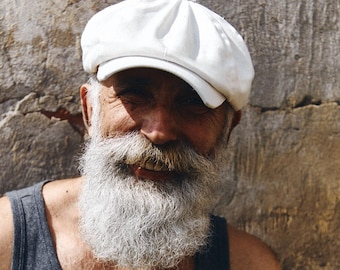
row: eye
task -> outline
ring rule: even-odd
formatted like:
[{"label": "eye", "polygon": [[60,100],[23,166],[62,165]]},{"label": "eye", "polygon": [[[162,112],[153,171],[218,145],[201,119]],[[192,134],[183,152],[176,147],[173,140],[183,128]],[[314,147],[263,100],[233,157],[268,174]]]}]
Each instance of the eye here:
[{"label": "eye", "polygon": [[186,96],[180,99],[180,100],[178,103],[179,106],[181,111],[183,111],[183,113],[196,114],[201,114],[206,113],[211,110],[206,106],[205,105],[202,100],[197,94],[193,94],[193,95]]},{"label": "eye", "polygon": [[200,105],[198,106],[202,105],[204,106],[204,105],[203,101],[200,98],[195,96],[196,97],[190,97],[186,98],[183,102],[183,104],[190,105]]},{"label": "eye", "polygon": [[129,103],[137,105],[147,103],[148,101],[151,97],[150,93],[140,88],[136,87],[127,87],[118,91],[117,95],[121,100],[124,103]]}]

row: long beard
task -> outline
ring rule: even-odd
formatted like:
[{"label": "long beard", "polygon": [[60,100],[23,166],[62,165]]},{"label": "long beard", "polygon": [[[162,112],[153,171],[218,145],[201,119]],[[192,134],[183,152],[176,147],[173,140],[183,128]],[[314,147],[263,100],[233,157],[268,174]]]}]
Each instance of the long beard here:
[{"label": "long beard", "polygon": [[[175,267],[185,256],[192,256],[207,244],[210,231],[210,220],[209,215],[218,198],[214,195],[221,183],[218,167],[222,164],[215,159],[207,158],[198,154],[189,146],[181,143],[162,147],[154,146],[146,139],[136,133],[132,133],[108,139],[97,139],[91,140],[81,160],[82,173],[86,180],[82,189],[79,201],[79,205],[81,213],[81,229],[84,239],[90,246],[96,258],[106,261],[113,262],[119,266],[146,269]],[[165,181],[153,181],[146,179],[137,179],[126,164],[142,164],[151,159],[156,164],[160,164],[177,173],[178,177]]]}]

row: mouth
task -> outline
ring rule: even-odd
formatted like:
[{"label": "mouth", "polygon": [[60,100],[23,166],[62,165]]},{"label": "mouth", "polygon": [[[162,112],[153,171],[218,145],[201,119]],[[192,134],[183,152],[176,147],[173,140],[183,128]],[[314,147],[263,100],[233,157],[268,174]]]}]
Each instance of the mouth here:
[{"label": "mouth", "polygon": [[138,179],[147,179],[155,181],[166,181],[174,179],[178,177],[178,173],[174,171],[169,169],[165,164],[158,162],[153,162],[149,160],[144,161],[146,162],[140,163],[130,163],[128,162],[126,163],[130,168],[134,174]]}]

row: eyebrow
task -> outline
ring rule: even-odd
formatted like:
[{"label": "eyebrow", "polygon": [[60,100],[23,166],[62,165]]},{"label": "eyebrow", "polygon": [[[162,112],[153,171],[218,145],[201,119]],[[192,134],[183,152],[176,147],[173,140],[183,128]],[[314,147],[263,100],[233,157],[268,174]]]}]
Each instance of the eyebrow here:
[{"label": "eyebrow", "polygon": [[119,78],[119,77],[115,79],[114,86],[116,89],[121,90],[127,87],[132,86],[143,88],[144,88],[153,84],[151,79],[139,76],[130,76],[127,78]]},{"label": "eyebrow", "polygon": [[[115,82],[114,84],[117,89],[117,90],[121,90],[127,87],[138,87],[142,89],[144,88],[153,87],[158,88],[157,83],[154,79],[144,75],[136,74],[132,74],[134,75],[123,76],[119,76],[119,75],[115,78]],[[181,79],[176,83],[177,87],[182,88],[188,94],[193,93],[198,94],[196,90],[187,82],[182,79],[178,78]]]}]

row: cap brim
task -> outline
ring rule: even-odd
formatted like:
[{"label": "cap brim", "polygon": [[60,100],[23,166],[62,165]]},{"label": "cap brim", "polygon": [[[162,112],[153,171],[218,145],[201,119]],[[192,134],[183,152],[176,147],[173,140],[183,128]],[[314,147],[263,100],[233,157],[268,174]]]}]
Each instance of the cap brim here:
[{"label": "cap brim", "polygon": [[97,73],[97,79],[101,81],[105,80],[115,73],[124,70],[132,68],[143,67],[153,68],[163,70],[169,72],[185,81],[193,87],[193,88],[198,94],[206,106],[210,108],[216,108],[224,102],[226,98],[214,88],[206,81],[196,74],[189,70],[183,67],[172,62],[165,61],[160,59],[140,56],[128,56],[126,57],[116,58],[99,65]]}]

